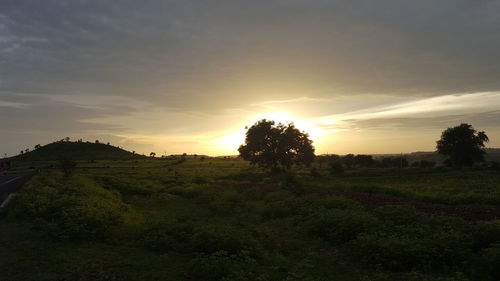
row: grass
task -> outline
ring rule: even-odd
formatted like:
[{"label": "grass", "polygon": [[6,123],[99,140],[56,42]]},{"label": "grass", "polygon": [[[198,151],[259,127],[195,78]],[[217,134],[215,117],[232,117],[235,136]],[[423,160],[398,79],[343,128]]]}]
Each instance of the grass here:
[{"label": "grass", "polygon": [[14,163],[17,169],[44,168],[26,187],[9,208],[6,215],[0,220],[0,270],[3,280],[298,280],[431,280],[435,281],[468,280],[498,280],[498,272],[494,266],[500,256],[500,224],[496,222],[470,222],[462,219],[427,215],[408,207],[389,206],[368,211],[355,201],[333,196],[323,197],[308,192],[311,188],[325,190],[348,189],[366,192],[390,194],[420,200],[450,204],[500,204],[499,171],[485,170],[408,169],[400,170],[377,169],[348,171],[342,176],[330,176],[326,168],[316,167],[319,174],[311,175],[308,168],[297,168],[292,174],[268,174],[239,159],[220,159],[208,158],[183,161],[172,159],[158,159],[79,161],[75,175],[66,178],[56,169],[49,169],[51,162]]}]

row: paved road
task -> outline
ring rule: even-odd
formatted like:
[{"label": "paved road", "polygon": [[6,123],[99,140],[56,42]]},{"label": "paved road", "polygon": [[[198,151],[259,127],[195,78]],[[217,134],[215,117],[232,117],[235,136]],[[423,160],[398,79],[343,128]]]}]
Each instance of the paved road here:
[{"label": "paved road", "polygon": [[1,203],[5,199],[6,199],[9,194],[12,193],[18,192],[22,187],[24,183],[30,179],[34,174],[35,173],[30,173],[28,174],[22,174],[4,175],[0,175],[0,205]]}]

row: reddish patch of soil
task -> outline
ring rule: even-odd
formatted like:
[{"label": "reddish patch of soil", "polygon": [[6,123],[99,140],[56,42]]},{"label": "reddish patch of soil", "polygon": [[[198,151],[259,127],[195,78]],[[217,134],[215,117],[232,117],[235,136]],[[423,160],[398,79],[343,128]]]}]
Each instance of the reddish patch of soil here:
[{"label": "reddish patch of soil", "polygon": [[[360,192],[348,190],[329,190],[308,188],[305,194],[314,194],[322,196],[329,196],[334,195],[360,202],[365,208],[370,209],[386,205],[403,205],[412,206],[418,210],[431,214],[447,216],[454,216],[473,221],[490,220],[500,219],[500,205],[469,204],[451,205],[419,201],[415,201],[410,199],[384,194],[371,193],[367,192]],[[268,193],[280,190],[280,187],[276,185],[256,183],[239,183],[237,184],[223,184],[223,186],[230,187],[240,192],[252,189],[258,190],[263,196]],[[221,186],[219,182],[218,186]]]},{"label": "reddish patch of soil", "polygon": [[348,190],[321,190],[317,189],[308,191],[312,194],[325,195],[323,196],[334,195],[360,202],[366,209],[371,209],[385,205],[403,205],[412,206],[423,212],[438,215],[451,216],[455,216],[474,221],[481,220],[491,220],[500,219],[500,206],[496,205],[463,204],[459,205],[451,205],[417,201],[385,194],[377,194],[365,192],[360,192]]}]

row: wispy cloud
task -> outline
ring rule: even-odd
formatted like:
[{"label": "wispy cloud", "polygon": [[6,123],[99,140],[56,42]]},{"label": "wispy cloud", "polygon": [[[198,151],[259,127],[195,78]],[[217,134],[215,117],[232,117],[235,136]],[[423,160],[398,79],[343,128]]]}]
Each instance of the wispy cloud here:
[{"label": "wispy cloud", "polygon": [[9,107],[18,108],[22,108],[26,106],[26,104],[16,102],[4,101],[0,100],[0,107]]},{"label": "wispy cloud", "polygon": [[344,123],[354,123],[361,120],[380,119],[409,118],[437,117],[464,114],[483,113],[491,111],[500,110],[500,92],[480,92],[482,93],[447,95],[437,97],[427,98],[394,104],[367,108],[360,110],[345,113],[326,116],[320,118],[316,121],[321,125],[335,127],[336,124],[340,125]]}]

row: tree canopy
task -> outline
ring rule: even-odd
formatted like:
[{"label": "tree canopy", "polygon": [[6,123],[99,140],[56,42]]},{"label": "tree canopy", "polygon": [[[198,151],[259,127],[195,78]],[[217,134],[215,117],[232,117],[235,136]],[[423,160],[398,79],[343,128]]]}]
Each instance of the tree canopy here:
[{"label": "tree canopy", "polygon": [[442,132],[441,139],[437,141],[437,151],[441,154],[448,156],[451,163],[456,166],[469,166],[476,162],[483,161],[485,152],[483,149],[485,146],[485,142],[490,141],[484,131],[477,132],[471,125],[464,123],[460,125],[452,128],[449,128]]},{"label": "tree canopy", "polygon": [[314,160],[314,148],[308,134],[299,130],[291,123],[286,125],[281,123],[276,124],[274,121],[262,119],[250,127],[246,133],[245,144],[240,146],[238,150],[242,158],[260,166],[274,170],[283,168],[288,169],[294,164],[301,164],[308,165]]}]

